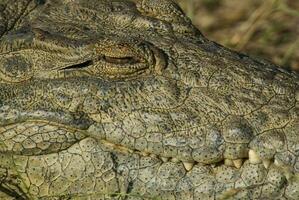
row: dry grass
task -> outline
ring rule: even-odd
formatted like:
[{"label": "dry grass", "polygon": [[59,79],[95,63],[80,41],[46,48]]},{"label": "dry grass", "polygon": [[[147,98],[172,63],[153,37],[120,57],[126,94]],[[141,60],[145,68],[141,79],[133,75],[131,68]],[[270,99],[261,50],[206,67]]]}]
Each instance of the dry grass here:
[{"label": "dry grass", "polygon": [[264,58],[284,67],[299,71],[299,0],[211,0],[177,0],[183,9],[192,20],[195,25],[209,38],[228,47],[247,53],[251,55]]}]

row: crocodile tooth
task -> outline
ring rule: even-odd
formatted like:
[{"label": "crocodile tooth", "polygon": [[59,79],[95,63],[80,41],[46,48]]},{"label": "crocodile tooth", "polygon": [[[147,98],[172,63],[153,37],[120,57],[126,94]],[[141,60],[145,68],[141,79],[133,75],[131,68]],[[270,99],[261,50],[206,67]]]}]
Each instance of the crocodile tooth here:
[{"label": "crocodile tooth", "polygon": [[167,162],[169,159],[170,158],[164,157],[161,156],[160,158],[163,162]]},{"label": "crocodile tooth", "polygon": [[171,162],[177,163],[181,161],[176,158],[171,158]]},{"label": "crocodile tooth", "polygon": [[243,159],[237,159],[232,161],[235,167],[239,169],[240,169],[243,163]]},{"label": "crocodile tooth", "polygon": [[253,150],[249,150],[249,162],[252,164],[258,164],[262,162],[262,161],[258,154]]},{"label": "crocodile tooth", "polygon": [[272,162],[268,159],[264,159],[263,161],[262,159],[263,164],[266,169],[268,169],[271,163]]},{"label": "crocodile tooth", "polygon": [[189,162],[183,162],[183,164],[186,170],[189,171],[193,168],[194,164],[195,163]]},{"label": "crocodile tooth", "polygon": [[225,165],[228,166],[234,166],[234,164],[232,160],[230,159],[225,159],[224,162]]},{"label": "crocodile tooth", "polygon": [[142,156],[146,156],[144,157],[151,155],[147,152],[142,152],[140,153]]},{"label": "crocodile tooth", "polygon": [[158,158],[156,154],[150,154],[149,156],[153,158]]},{"label": "crocodile tooth", "polygon": [[278,160],[279,159],[274,159],[274,164],[277,166],[281,166],[279,167],[283,166],[283,165],[282,161]]}]

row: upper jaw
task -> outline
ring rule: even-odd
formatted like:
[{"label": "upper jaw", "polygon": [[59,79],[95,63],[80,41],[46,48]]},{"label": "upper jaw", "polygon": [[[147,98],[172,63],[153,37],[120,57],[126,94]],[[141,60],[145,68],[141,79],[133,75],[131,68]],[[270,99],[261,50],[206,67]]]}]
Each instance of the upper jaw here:
[{"label": "upper jaw", "polygon": [[[117,134],[117,129],[113,129],[113,132],[109,132],[109,128],[115,125],[106,123],[102,124],[97,123],[84,115],[79,118],[74,117],[72,114],[64,112],[37,111],[33,112],[19,111],[15,109],[10,109],[9,106],[2,106],[0,114],[0,126],[4,128],[8,126],[18,126],[18,124],[34,123],[38,126],[45,123],[49,124],[54,127],[64,127],[65,130],[72,132],[75,130],[81,133],[81,138],[90,137],[100,140],[115,150],[130,153],[136,153],[143,156],[150,156],[158,158],[163,162],[182,162],[187,171],[190,171],[194,165],[201,164],[212,166],[224,165],[234,167],[238,169],[241,168],[244,162],[248,162],[252,164],[262,164],[267,169],[273,164],[279,167],[287,167],[291,169],[293,167],[283,163],[283,160],[279,159],[279,153],[275,156],[275,152],[272,152],[272,156],[268,157],[263,156],[260,152],[266,152],[270,149],[259,149],[256,144],[261,143],[263,138],[257,137],[250,140],[241,147],[241,143],[234,144],[230,142],[226,143],[227,138],[225,138],[218,132],[214,130],[213,134],[206,135],[207,142],[210,136],[211,141],[203,145],[196,142],[196,135],[191,135],[184,137],[168,136],[166,137],[158,133],[144,133],[142,137],[137,140],[134,135],[128,136],[125,132]],[[228,153],[229,149],[233,148],[237,149],[242,147],[241,152],[234,155]],[[199,147],[187,148],[184,147],[192,147],[194,142]],[[142,144],[146,141],[146,145]],[[171,146],[172,150],[168,148]]]}]

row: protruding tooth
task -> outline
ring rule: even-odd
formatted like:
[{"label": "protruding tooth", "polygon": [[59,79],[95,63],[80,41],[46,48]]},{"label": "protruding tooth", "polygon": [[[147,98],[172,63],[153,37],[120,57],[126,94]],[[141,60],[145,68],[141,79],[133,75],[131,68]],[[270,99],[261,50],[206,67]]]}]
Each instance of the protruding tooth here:
[{"label": "protruding tooth", "polygon": [[171,158],[171,162],[177,163],[180,162],[177,158]]},{"label": "protruding tooth", "polygon": [[253,150],[249,150],[249,162],[252,164],[258,164],[262,162],[262,161],[258,154]]},{"label": "protruding tooth", "polygon": [[277,166],[283,166],[283,164],[280,160],[276,159],[274,159],[274,164]]},{"label": "protruding tooth", "polygon": [[163,162],[167,162],[169,159],[170,158],[164,157],[160,157],[160,158]]},{"label": "protruding tooth", "polygon": [[272,162],[268,159],[264,159],[263,161],[262,159],[263,164],[266,169],[268,169],[271,163]]},{"label": "protruding tooth", "polygon": [[234,166],[234,164],[232,160],[230,159],[225,159],[224,162],[225,165],[228,166]]},{"label": "protruding tooth", "polygon": [[134,151],[130,149],[126,148],[124,148],[124,152],[125,151],[131,154],[135,152]]},{"label": "protruding tooth", "polygon": [[194,164],[195,163],[189,162],[183,162],[183,164],[186,170],[189,171],[193,168]]},{"label": "protruding tooth", "polygon": [[142,152],[140,153],[141,155],[146,157],[150,155],[148,152]]},{"label": "protruding tooth", "polygon": [[233,160],[233,163],[235,167],[239,169],[239,167],[240,169],[243,163],[243,159],[235,159],[237,160]]},{"label": "protruding tooth", "polygon": [[157,158],[157,155],[155,154],[150,154],[149,156],[153,158]]}]

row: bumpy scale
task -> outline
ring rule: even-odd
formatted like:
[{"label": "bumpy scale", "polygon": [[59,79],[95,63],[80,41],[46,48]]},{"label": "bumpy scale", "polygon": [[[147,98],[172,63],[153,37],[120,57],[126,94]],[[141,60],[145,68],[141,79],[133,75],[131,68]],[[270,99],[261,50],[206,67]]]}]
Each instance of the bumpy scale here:
[{"label": "bumpy scale", "polygon": [[161,199],[165,200],[234,199],[299,199],[299,76],[295,73],[286,71],[264,61],[253,59],[247,56],[227,49],[206,39],[191,23],[174,1],[165,0],[0,0],[0,199],[45,200],[68,199],[119,199],[126,200]]}]

